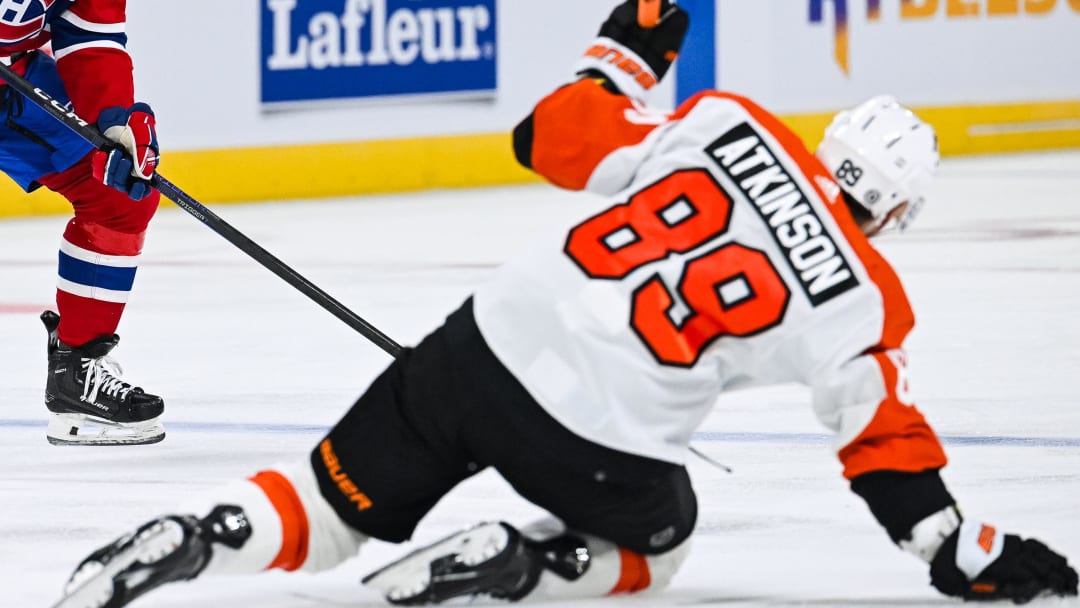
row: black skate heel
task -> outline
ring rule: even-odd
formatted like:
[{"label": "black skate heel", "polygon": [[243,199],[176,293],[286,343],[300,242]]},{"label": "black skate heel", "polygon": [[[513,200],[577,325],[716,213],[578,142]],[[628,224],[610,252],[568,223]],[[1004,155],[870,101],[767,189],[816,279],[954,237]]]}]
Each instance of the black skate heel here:
[{"label": "black skate heel", "polygon": [[121,368],[108,355],[117,345],[119,337],[115,335],[103,336],[79,347],[71,347],[59,341],[57,334],[59,315],[47,310],[40,317],[48,333],[48,375],[46,385],[45,404],[50,413],[47,440],[54,445],[132,445],[156,443],[164,439],[165,431],[159,420],[164,408],[164,401],[121,379]]},{"label": "black skate heel", "polygon": [[192,516],[168,516],[148,522],[135,531],[94,552],[78,566],[66,585],[64,598],[52,608],[120,608],[153,589],[168,583],[192,579],[198,576],[210,561],[214,544],[223,544],[235,549],[240,548],[251,535],[251,529],[243,510],[238,506],[219,505],[206,517],[200,520]]}]

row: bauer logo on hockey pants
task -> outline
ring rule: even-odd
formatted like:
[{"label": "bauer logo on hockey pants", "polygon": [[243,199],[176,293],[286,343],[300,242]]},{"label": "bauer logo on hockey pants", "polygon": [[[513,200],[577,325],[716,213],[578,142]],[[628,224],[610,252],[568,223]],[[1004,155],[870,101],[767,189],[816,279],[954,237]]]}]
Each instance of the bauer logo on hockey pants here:
[{"label": "bauer logo on hockey pants", "polygon": [[357,510],[362,511],[369,509],[373,504],[366,494],[360,491],[344,471],[329,439],[324,439],[319,447],[323,462],[331,479],[335,482],[342,493],[347,497],[349,501],[357,505]]},{"label": "bauer logo on hockey pants", "polygon": [[261,100],[268,104],[293,103],[338,99],[406,95],[446,95],[491,96],[496,88],[497,25],[495,0],[323,0],[319,2],[301,2],[297,0],[261,0]]},{"label": "bauer logo on hockey pants", "polygon": [[707,147],[706,151],[720,169],[736,184],[768,226],[775,241],[813,306],[819,306],[859,285],[851,267],[808,198],[785,166],[774,157],[763,139],[749,123],[740,123]]}]

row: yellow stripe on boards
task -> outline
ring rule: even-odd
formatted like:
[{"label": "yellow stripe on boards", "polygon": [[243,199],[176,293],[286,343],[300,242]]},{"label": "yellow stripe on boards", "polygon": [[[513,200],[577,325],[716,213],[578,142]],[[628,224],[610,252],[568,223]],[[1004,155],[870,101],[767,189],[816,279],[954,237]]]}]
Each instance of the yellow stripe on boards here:
[{"label": "yellow stripe on boards", "polygon": [[421,190],[435,188],[473,187],[524,182],[534,178],[514,161],[510,133],[320,144],[267,148],[250,148],[174,153],[163,157],[162,172],[175,184],[202,202],[224,202],[313,198]]},{"label": "yellow stripe on boards", "polygon": [[[539,179],[514,161],[510,133],[491,134],[198,151],[165,152],[162,163],[163,174],[196,199],[207,204],[330,197],[423,190],[434,188],[477,187],[535,182]],[[917,112],[937,129],[943,155],[1003,153],[1080,147],[1080,100],[1069,101],[917,108]],[[52,214],[70,214],[70,206],[57,195],[41,190],[27,196],[12,182],[0,176],[0,218]],[[781,116],[810,147],[815,147],[833,116],[832,112]]]},{"label": "yellow stripe on boards", "polygon": [[42,188],[30,194],[25,193],[19,186],[5,176],[0,175],[0,219],[7,217],[20,217],[42,215],[71,214],[71,205],[61,197]]},{"label": "yellow stripe on boards", "polygon": [[[1080,100],[1009,104],[914,108],[917,114],[933,126],[937,132],[941,151],[944,156],[1021,152],[1080,147]],[[810,146],[815,148],[832,118],[833,113],[815,113],[781,117]]]}]

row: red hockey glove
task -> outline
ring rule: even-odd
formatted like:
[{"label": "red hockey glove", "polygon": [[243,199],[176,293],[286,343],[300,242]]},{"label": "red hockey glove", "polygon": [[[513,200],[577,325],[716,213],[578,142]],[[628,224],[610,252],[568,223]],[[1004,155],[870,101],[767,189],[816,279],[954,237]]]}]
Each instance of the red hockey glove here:
[{"label": "red hockey glove", "polygon": [[638,12],[639,0],[627,0],[615,8],[607,20],[602,24],[597,38],[581,60],[575,66],[575,72],[579,74],[594,72],[603,75],[622,93],[640,100],[667,72],[677,56],[689,26],[689,17],[686,12],[669,0],[659,0],[659,19],[654,27],[645,28],[640,25]]},{"label": "red hockey glove", "polygon": [[128,194],[131,198],[137,201],[146,197],[151,191],[150,181],[158,165],[159,155],[155,116],[149,105],[139,102],[127,109],[117,106],[106,108],[100,113],[97,125],[102,134],[119,145],[107,151],[95,150],[92,162],[95,178],[110,186]]},{"label": "red hockey glove", "polygon": [[931,563],[931,584],[943,594],[971,600],[990,600],[1009,599],[1018,604],[1026,603],[1041,594],[1065,596],[1077,595],[1078,575],[1065,558],[1035,539],[1023,539],[1016,535],[1002,533],[990,526],[981,523],[965,521],[943,543]]}]

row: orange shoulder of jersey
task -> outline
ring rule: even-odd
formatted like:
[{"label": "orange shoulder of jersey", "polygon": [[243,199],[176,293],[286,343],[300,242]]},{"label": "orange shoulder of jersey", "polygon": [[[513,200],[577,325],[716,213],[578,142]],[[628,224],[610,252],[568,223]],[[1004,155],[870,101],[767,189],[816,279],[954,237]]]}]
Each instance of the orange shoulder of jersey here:
[{"label": "orange shoulder of jersey", "polygon": [[559,89],[542,100],[536,107],[533,117],[532,169],[559,187],[577,190],[584,189],[592,173],[604,158],[619,148],[638,144],[659,125],[668,121],[667,115],[656,115],[654,120],[639,120],[634,118],[641,113],[627,97],[610,92],[594,80],[584,79]]},{"label": "orange shoulder of jersey", "polygon": [[717,92],[703,92],[686,101],[672,114],[652,111],[634,104],[630,98],[610,91],[595,80],[586,78],[556,90],[538,103],[532,115],[531,166],[534,171],[560,187],[576,190],[584,189],[595,169],[605,157],[620,148],[639,144],[658,126],[683,118],[704,98],[725,95]]}]

